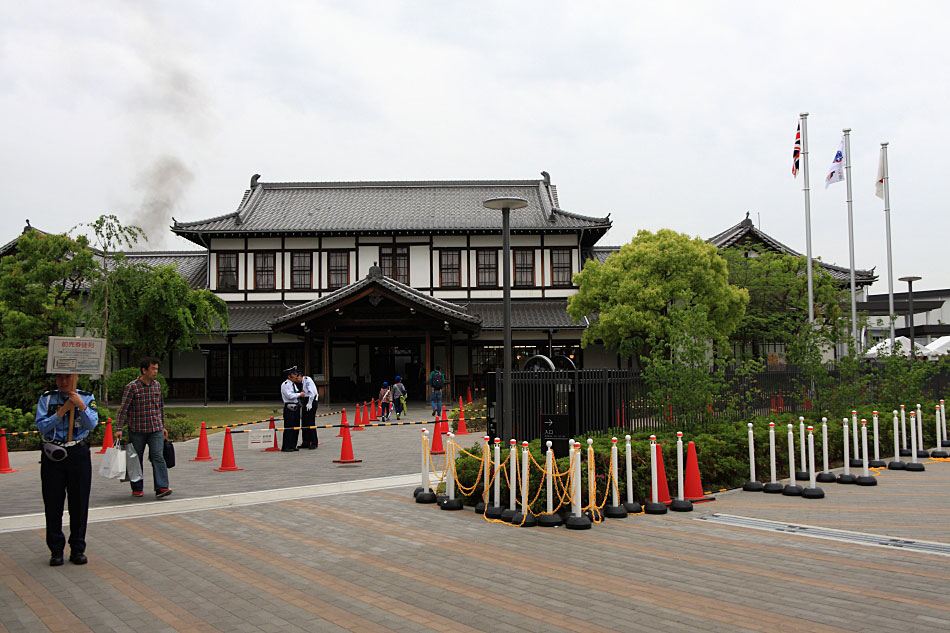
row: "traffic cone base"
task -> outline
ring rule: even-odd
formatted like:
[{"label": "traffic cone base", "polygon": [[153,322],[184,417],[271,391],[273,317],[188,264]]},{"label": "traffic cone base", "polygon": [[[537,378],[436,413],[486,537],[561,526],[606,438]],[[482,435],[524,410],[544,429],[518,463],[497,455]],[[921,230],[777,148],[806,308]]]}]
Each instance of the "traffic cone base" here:
[{"label": "traffic cone base", "polygon": [[197,454],[195,458],[188,461],[212,461],[213,459],[210,454],[209,449],[206,426],[202,421],[199,439],[199,444]]},{"label": "traffic cone base", "polygon": [[104,454],[108,448],[114,445],[114,441],[112,429],[112,423],[111,418],[107,418],[106,428],[104,433],[103,442],[101,449],[96,454]]},{"label": "traffic cone base", "polygon": [[222,472],[237,471],[243,470],[244,469],[236,466],[234,455],[230,428],[226,428],[226,432],[222,457],[222,462],[220,467],[213,469],[216,471]]},{"label": "traffic cone base", "polygon": [[657,443],[656,455],[657,461],[657,488],[658,494],[657,496],[659,503],[667,505],[671,504],[672,500],[669,493],[667,476],[666,475],[663,461],[661,444]]},{"label": "traffic cone base", "polygon": [[690,441],[688,446],[685,473],[684,476],[684,499],[696,503],[708,502],[715,500],[715,497],[707,496],[703,490],[698,463],[697,455],[694,442]]},{"label": "traffic cone base", "polygon": [[4,474],[18,472],[18,470],[10,467],[5,429],[1,429],[0,432],[0,473]]},{"label": "traffic cone base", "polygon": [[342,464],[350,464],[361,463],[363,460],[354,459],[354,455],[353,451],[349,425],[348,425],[344,415],[341,431],[343,435],[343,440],[341,448],[341,455],[339,460],[333,460],[333,463]]},{"label": "traffic cone base", "polygon": [[[277,434],[276,430],[274,430],[273,439],[273,446],[262,450],[261,452],[279,452],[280,450],[278,443]],[[276,429],[275,421],[272,416],[270,419],[269,429]]]}]

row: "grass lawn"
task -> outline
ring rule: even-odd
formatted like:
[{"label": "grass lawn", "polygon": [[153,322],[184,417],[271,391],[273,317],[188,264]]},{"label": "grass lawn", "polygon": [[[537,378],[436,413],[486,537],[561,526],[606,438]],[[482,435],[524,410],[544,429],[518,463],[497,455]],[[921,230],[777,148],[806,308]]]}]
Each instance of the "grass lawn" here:
[{"label": "grass lawn", "polygon": [[[189,432],[188,436],[197,436],[202,420],[209,427],[213,426],[228,425],[266,419],[272,416],[280,418],[281,414],[279,409],[275,411],[275,406],[255,406],[251,405],[244,407],[182,407],[166,408],[166,417],[171,421],[182,420],[195,429],[193,434]],[[221,432],[225,429],[209,429],[209,433]]]}]

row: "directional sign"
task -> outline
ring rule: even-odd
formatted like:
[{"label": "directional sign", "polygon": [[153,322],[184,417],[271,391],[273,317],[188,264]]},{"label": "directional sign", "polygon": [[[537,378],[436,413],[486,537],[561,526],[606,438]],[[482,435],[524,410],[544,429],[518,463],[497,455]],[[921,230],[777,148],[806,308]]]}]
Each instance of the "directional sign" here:
[{"label": "directional sign", "polygon": [[570,416],[567,414],[548,414],[542,413],[541,418],[541,437],[542,445],[549,440],[552,442],[552,448],[557,458],[563,457],[568,455],[568,437],[570,426]]}]

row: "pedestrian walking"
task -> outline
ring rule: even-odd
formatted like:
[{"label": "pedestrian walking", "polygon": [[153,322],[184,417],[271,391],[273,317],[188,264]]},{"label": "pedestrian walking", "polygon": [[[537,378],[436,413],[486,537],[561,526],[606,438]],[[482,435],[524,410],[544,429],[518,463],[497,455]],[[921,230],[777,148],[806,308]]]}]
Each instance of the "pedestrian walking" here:
[{"label": "pedestrian walking", "polygon": [[388,423],[393,401],[393,394],[388,382],[383,381],[378,398],[382,411],[382,420]]},{"label": "pedestrian walking", "polygon": [[[159,369],[159,360],[154,357],[143,357],[139,364],[140,376],[126,385],[116,418],[117,424],[116,438],[121,440],[124,425],[128,427],[128,439],[138,455],[139,463],[143,463],[145,447],[148,446],[149,458],[152,468],[154,490],[157,498],[167,497],[173,491],[169,488],[168,471],[164,456],[164,443],[168,436],[164,423],[164,408],[161,385],[156,379]],[[138,481],[130,482],[133,497],[144,497],[144,477]]]},{"label": "pedestrian walking", "polygon": [[407,390],[404,384],[403,384],[401,376],[396,375],[392,387],[392,392],[394,408],[397,420],[399,420],[402,413],[406,412]]},{"label": "pedestrian walking", "polygon": [[444,377],[438,364],[430,374],[427,382],[431,388],[430,400],[432,408],[432,415],[437,416],[441,414],[442,406],[442,393],[445,383]]}]

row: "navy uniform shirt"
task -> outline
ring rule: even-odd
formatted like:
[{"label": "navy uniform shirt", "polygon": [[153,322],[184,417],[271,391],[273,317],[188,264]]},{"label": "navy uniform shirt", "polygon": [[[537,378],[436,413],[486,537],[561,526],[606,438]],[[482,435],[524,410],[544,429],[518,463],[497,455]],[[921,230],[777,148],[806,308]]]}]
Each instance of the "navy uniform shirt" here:
[{"label": "navy uniform shirt", "polygon": [[[62,392],[58,390],[46,391],[40,398],[35,413],[35,426],[44,439],[66,442],[68,433],[69,419],[69,412],[65,413],[64,417],[57,417],[56,412],[68,401],[68,397]],[[94,395],[88,392],[76,390],[86,407],[84,411],[74,408],[73,441],[83,440],[98,423],[98,413]]]}]

